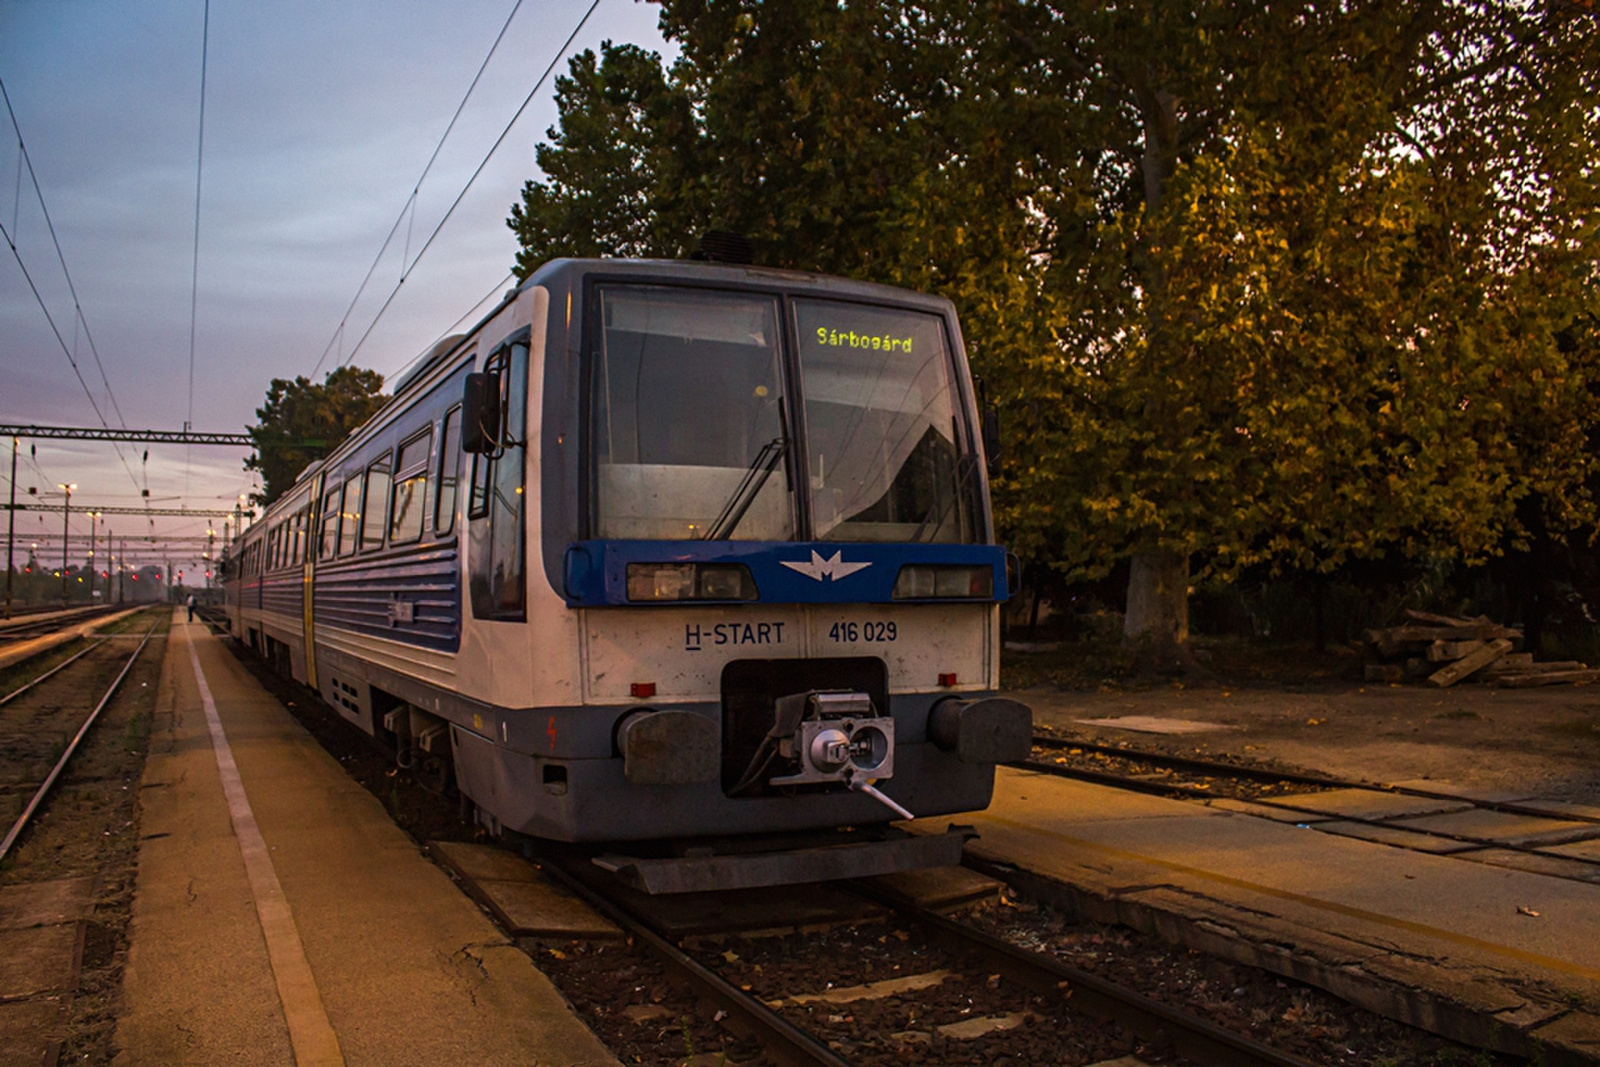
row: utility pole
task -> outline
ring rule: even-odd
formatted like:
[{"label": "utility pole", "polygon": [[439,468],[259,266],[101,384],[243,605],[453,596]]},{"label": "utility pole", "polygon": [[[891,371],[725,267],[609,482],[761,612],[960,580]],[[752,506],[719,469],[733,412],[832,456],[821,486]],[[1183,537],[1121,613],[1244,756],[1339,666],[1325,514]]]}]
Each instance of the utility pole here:
[{"label": "utility pole", "polygon": [[71,491],[76,488],[76,484],[57,483],[65,495],[65,504],[63,508],[63,531],[62,580],[62,605],[64,609],[68,606],[68,563],[70,504]]},{"label": "utility pole", "polygon": [[16,490],[17,462],[20,439],[13,436],[13,451],[11,462],[10,501],[11,507],[8,518],[7,561],[5,607],[4,615],[7,619],[11,616],[13,597],[13,566]]}]

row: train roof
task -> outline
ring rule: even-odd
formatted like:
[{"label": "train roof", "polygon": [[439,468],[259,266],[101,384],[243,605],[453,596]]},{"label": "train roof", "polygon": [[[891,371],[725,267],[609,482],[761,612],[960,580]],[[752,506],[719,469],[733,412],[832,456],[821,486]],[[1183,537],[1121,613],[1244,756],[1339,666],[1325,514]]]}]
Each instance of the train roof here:
[{"label": "train roof", "polygon": [[658,276],[670,271],[674,280],[708,284],[731,283],[794,291],[807,291],[856,299],[877,300],[947,309],[952,306],[946,298],[911,289],[826,274],[696,260],[607,258],[559,258],[543,264],[518,289],[544,285],[596,275],[621,278]]},{"label": "train roof", "polygon": [[[431,385],[434,372],[481,331],[526,289],[540,286],[555,289],[580,287],[591,275],[609,279],[661,279],[709,286],[733,284],[777,291],[823,295],[852,300],[890,303],[938,312],[953,312],[953,304],[946,298],[911,289],[825,274],[701,260],[616,258],[559,258],[545,262],[518,286],[505,292],[501,300],[466,332],[453,334],[439,340],[397,379],[390,400],[326,456],[308,464],[295,479],[294,489],[306,482],[309,476],[357,446],[370,429],[387,421],[407,394],[424,385]],[[275,512],[293,493],[287,490],[266,512]],[[254,525],[235,543],[240,549],[256,529]]]}]

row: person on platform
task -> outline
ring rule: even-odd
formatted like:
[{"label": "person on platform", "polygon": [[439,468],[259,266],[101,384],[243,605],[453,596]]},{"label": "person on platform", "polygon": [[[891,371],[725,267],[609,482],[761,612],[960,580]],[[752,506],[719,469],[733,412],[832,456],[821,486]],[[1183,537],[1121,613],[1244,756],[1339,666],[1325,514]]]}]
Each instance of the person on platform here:
[{"label": "person on platform", "polygon": [[195,598],[192,593],[187,596],[186,602],[187,614],[187,621],[193,622],[195,611]]}]

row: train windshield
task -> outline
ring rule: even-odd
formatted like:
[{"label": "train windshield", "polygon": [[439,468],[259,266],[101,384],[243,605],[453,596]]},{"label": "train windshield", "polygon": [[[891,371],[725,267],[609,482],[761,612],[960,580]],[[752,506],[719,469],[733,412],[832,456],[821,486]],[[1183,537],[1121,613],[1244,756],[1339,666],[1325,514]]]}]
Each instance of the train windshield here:
[{"label": "train windshield", "polygon": [[600,289],[600,318],[592,397],[597,533],[606,538],[681,540],[711,538],[782,540],[793,537],[793,508],[784,458],[789,442],[784,420],[778,306],[771,296],[662,288],[609,286]]},{"label": "train windshield", "polygon": [[976,540],[975,462],[960,449],[959,413],[950,349],[942,320],[934,315],[900,309],[799,299],[795,304],[806,430],[813,535],[820,540],[895,542],[968,542]]},{"label": "train windshield", "polygon": [[[764,294],[611,285],[600,287],[598,341],[590,384],[596,534],[603,538],[665,540],[736,539],[967,543],[981,539],[976,461],[960,444],[964,439],[951,344],[941,316],[907,309],[816,299],[794,299],[791,306],[800,388],[787,390],[779,297]],[[800,530],[792,477],[807,486],[809,530]]]}]

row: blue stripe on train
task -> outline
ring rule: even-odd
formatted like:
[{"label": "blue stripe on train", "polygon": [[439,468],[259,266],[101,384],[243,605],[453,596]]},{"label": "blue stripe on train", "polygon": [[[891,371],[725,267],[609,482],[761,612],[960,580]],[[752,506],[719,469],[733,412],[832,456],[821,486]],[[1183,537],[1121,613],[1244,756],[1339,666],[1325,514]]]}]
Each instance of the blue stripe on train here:
[{"label": "blue stripe on train", "polygon": [[318,565],[314,580],[313,607],[316,624],[446,652],[459,651],[461,627],[459,562],[456,548],[449,546],[397,557],[338,561]]},{"label": "blue stripe on train", "polygon": [[749,566],[758,589],[760,603],[889,603],[901,568],[908,564],[987,566],[993,571],[993,603],[1008,600],[1005,548],[996,545],[879,543],[684,541],[578,541],[567,550],[565,564],[565,596],[570,606],[627,605],[626,574],[628,563],[734,562]]}]

